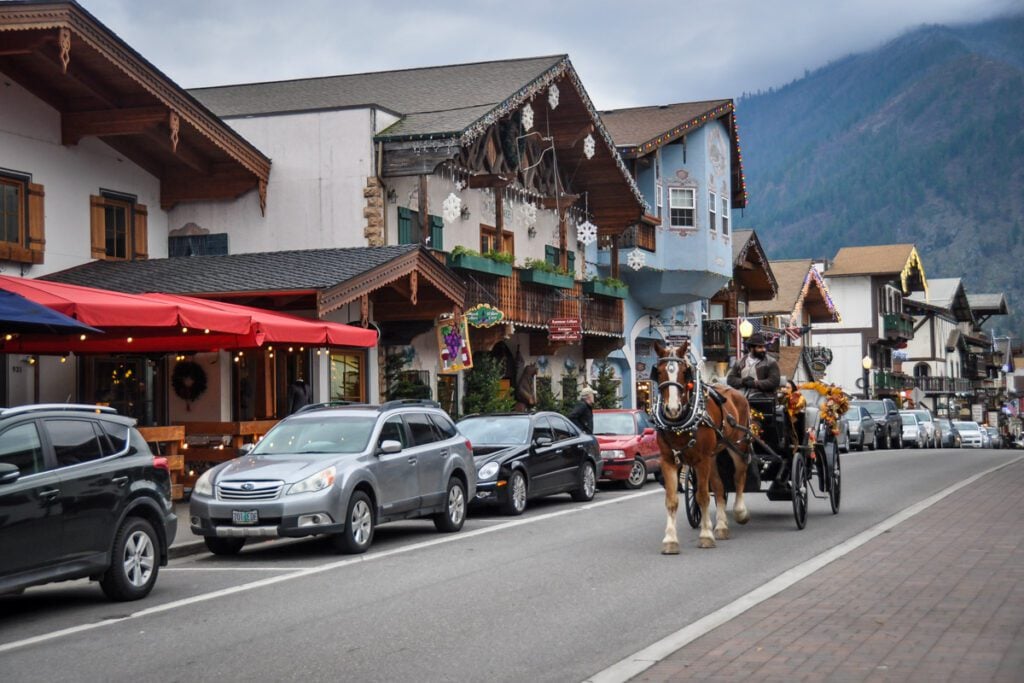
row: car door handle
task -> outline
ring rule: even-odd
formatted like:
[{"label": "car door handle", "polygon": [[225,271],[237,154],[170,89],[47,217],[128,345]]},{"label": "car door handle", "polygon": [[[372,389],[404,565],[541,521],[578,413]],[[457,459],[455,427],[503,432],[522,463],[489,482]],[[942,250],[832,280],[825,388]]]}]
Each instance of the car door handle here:
[{"label": "car door handle", "polygon": [[443,457],[448,455],[450,451],[446,448],[439,451],[438,450],[438,454]]},{"label": "car door handle", "polygon": [[417,463],[417,459],[415,456],[411,456],[409,457],[408,458],[408,463],[414,465]]},{"label": "car door handle", "polygon": [[110,481],[120,487],[125,485],[128,481],[128,476],[118,476],[120,477],[115,477]]},{"label": "car door handle", "polygon": [[59,495],[59,489],[49,489],[38,492],[39,497],[46,500],[52,500]]}]

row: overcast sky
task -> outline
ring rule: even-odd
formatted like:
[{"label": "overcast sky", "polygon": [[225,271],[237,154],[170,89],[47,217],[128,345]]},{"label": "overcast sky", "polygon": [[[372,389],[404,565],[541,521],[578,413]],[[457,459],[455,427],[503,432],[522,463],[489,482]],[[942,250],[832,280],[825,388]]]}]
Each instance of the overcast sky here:
[{"label": "overcast sky", "polygon": [[843,55],[871,49],[920,24],[955,24],[973,22],[1024,9],[1024,0],[473,0],[459,2],[417,0],[79,0],[83,6],[182,87],[191,87],[298,78],[564,53],[568,54],[595,104],[600,109],[731,97],[784,84]]}]

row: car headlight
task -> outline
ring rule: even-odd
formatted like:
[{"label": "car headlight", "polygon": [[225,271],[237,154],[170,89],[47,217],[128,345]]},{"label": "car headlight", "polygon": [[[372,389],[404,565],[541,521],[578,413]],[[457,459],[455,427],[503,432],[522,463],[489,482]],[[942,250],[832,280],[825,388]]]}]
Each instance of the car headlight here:
[{"label": "car headlight", "polygon": [[613,449],[601,451],[602,456],[606,459],[616,459],[625,458],[626,454],[624,450]]},{"label": "car headlight", "polygon": [[496,462],[491,462],[482,466],[478,472],[478,480],[486,480],[493,479],[497,475],[500,465]]},{"label": "car headlight", "polygon": [[322,490],[332,485],[335,481],[336,471],[335,467],[331,466],[297,483],[292,485],[288,491],[288,495],[301,493],[314,492]]},{"label": "car headlight", "polygon": [[213,497],[213,470],[207,470],[197,480],[193,488],[193,494],[209,496]]}]

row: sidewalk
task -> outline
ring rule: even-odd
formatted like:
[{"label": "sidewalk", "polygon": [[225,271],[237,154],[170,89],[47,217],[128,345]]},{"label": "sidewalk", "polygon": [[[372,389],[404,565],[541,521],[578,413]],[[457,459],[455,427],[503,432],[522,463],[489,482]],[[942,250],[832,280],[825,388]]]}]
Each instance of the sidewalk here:
[{"label": "sidewalk", "polygon": [[636,681],[712,680],[800,681],[1024,681],[1024,488],[1024,461],[1017,461],[956,492],[723,625],[698,638],[632,679]]}]

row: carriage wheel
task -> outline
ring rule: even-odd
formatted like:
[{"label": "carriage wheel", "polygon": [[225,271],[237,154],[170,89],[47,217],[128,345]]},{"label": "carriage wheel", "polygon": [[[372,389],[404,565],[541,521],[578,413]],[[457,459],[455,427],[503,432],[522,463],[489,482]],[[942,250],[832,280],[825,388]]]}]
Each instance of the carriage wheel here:
[{"label": "carriage wheel", "polygon": [[833,514],[837,514],[840,506],[841,490],[841,466],[839,452],[834,454],[834,462],[830,469],[828,480],[828,490],[830,503]]},{"label": "carriage wheel", "polygon": [[687,520],[692,529],[697,529],[701,523],[701,511],[696,499],[696,486],[697,484],[695,467],[687,467],[683,486],[684,504]]},{"label": "carriage wheel", "polygon": [[804,455],[799,453],[793,458],[792,467],[792,500],[795,520],[799,530],[805,527],[808,499],[808,471]]}]

